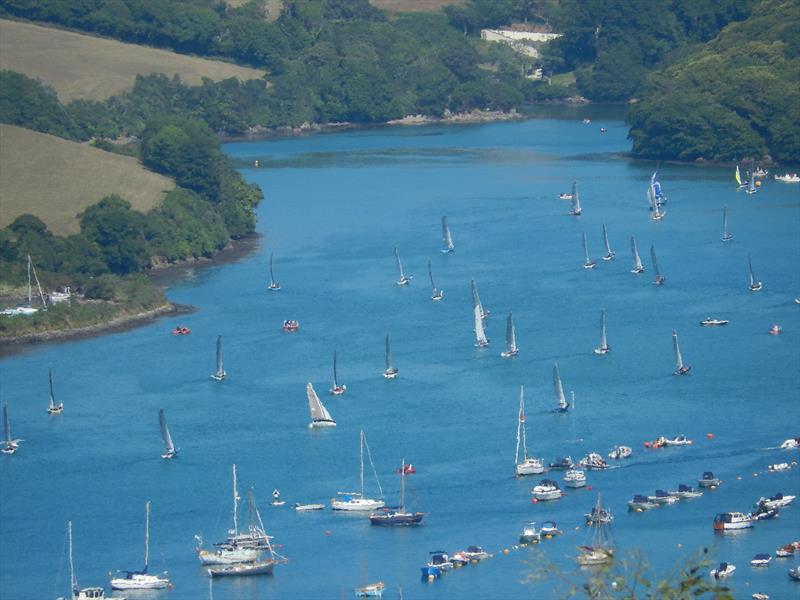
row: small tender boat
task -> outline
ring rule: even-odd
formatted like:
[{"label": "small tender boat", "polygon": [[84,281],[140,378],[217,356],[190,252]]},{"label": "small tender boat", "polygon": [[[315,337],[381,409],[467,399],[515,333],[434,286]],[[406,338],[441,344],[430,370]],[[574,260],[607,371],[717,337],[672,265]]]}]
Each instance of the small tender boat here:
[{"label": "small tender boat", "polygon": [[674,351],[675,355],[676,369],[673,373],[673,375],[684,375],[688,373],[691,369],[691,365],[684,365],[681,354],[680,349],[677,332],[673,329],[672,335]]},{"label": "small tender boat", "polygon": [[698,481],[698,486],[705,488],[715,488],[722,484],[722,480],[714,476],[713,472],[707,470]]},{"label": "small tender boat", "polygon": [[608,455],[609,458],[614,459],[624,459],[630,457],[632,454],[632,448],[625,446],[615,446],[612,450]]},{"label": "small tender boat", "polygon": [[383,373],[383,377],[387,379],[392,379],[397,378],[398,374],[398,369],[392,365],[392,355],[389,335],[387,333],[385,340],[385,359],[386,367]]},{"label": "small tender boat", "polygon": [[778,508],[787,506],[792,503],[797,496],[779,493],[769,498],[760,498],[757,504],[763,504],[769,508]]},{"label": "small tender boat", "polygon": [[646,510],[657,508],[659,504],[650,500],[649,498],[643,495],[635,494],[632,499],[628,501],[629,509],[640,512]]},{"label": "small tender boat", "polygon": [[710,571],[710,576],[719,579],[732,575],[736,569],[734,565],[726,562],[722,562],[718,567]]},{"label": "small tender boat", "polygon": [[795,545],[791,543],[777,549],[775,553],[776,557],[783,558],[791,557],[795,552]]},{"label": "small tender boat", "polygon": [[299,330],[299,321],[291,319],[284,321],[282,327],[283,331],[288,332],[295,332]]},{"label": "small tender boat", "polygon": [[699,497],[703,495],[703,492],[694,490],[692,487],[684,484],[679,484],[677,491],[668,492],[669,494],[676,497],[680,499],[690,499]]},{"label": "small tender boat", "polygon": [[166,422],[164,410],[160,408],[159,413],[159,424],[163,442],[165,446],[165,452],[160,456],[164,459],[171,459],[176,458],[178,454],[178,450],[174,445],[169,429]]},{"label": "small tender boat", "polygon": [[315,503],[307,504],[295,503],[294,507],[293,507],[295,511],[302,512],[324,510],[324,504]]},{"label": "small tender boat", "polygon": [[778,335],[782,333],[782,329],[780,325],[776,324],[772,324],[772,325],[768,333],[771,335]]},{"label": "small tender boat", "polygon": [[329,389],[329,393],[333,395],[341,395],[345,393],[347,386],[339,383],[338,379],[337,366],[337,354],[334,350],[333,357],[333,380],[332,387]]},{"label": "small tender boat", "polygon": [[723,326],[728,324],[730,320],[711,318],[713,317],[708,317],[700,322],[700,326]]},{"label": "small tender boat", "polygon": [[587,483],[586,475],[584,471],[579,469],[569,469],[564,476],[564,483],[566,487],[577,488],[585,487]]},{"label": "small tender boat", "polygon": [[465,557],[472,562],[480,562],[480,561],[491,557],[491,554],[483,550],[482,546],[471,545],[467,547],[467,550],[462,552]]},{"label": "small tender boat", "polygon": [[441,301],[444,297],[444,292],[437,288],[432,272],[432,268],[430,259],[428,259],[428,266],[429,278],[431,283],[432,289],[432,293],[431,297],[432,301]]},{"label": "small tender boat", "polygon": [[189,334],[191,330],[187,327],[183,326],[176,326],[172,331],[173,336],[174,335],[185,335]]},{"label": "small tender boat", "polygon": [[384,591],[387,586],[382,582],[377,582],[369,584],[354,588],[354,593],[355,597],[382,597]]},{"label": "small tender boat", "polygon": [[689,439],[684,435],[681,434],[673,438],[665,438],[664,443],[668,446],[677,446],[690,445],[694,442]]},{"label": "small tender boat", "polygon": [[579,195],[577,187],[577,182],[573,182],[571,195],[572,205],[571,209],[568,214],[571,216],[580,216],[582,213],[582,208],[581,208]]},{"label": "small tender boat", "polygon": [[609,353],[611,349],[607,342],[606,331],[606,327],[605,310],[601,310],[600,329],[600,345],[592,351],[597,355],[604,355]]},{"label": "small tender boat", "polygon": [[[519,477],[527,475],[540,474],[544,472],[543,460],[528,456],[527,451],[527,444],[524,397],[524,386],[520,385],[520,397],[518,413],[518,420],[517,435],[515,457],[515,475]],[[520,456],[520,442],[523,452]]]},{"label": "small tender boat", "polygon": [[533,487],[531,491],[533,498],[539,501],[548,501],[557,500],[562,497],[562,493],[557,483],[550,479],[542,479],[539,484]]},{"label": "small tender boat", "polygon": [[442,571],[450,570],[455,566],[446,552],[438,550],[430,552],[431,558],[427,565],[430,567],[435,567]]},{"label": "small tender boat", "polygon": [[652,244],[650,248],[651,259],[653,264],[653,268],[656,275],[653,284],[659,286],[664,285],[666,281],[666,277],[661,274],[658,264],[656,255],[655,250]]},{"label": "small tender boat", "polygon": [[564,192],[559,194],[559,199],[564,200],[572,200],[572,195],[573,194]]},{"label": "small tender boat", "polygon": [[0,448],[0,452],[9,455],[14,454],[23,440],[19,439],[11,439],[10,422],[8,417],[7,402],[3,404],[3,424],[4,438],[2,448]]},{"label": "small tender boat", "polygon": [[633,266],[630,272],[636,274],[641,274],[645,270],[638,252],[635,236],[631,235],[631,247],[633,258]]},{"label": "small tender boat", "polygon": [[443,216],[441,221],[442,227],[442,237],[444,245],[444,248],[442,249],[442,253],[453,253],[455,248],[450,230],[448,224],[446,216]]},{"label": "small tender boat", "polygon": [[454,568],[459,568],[469,564],[469,559],[464,555],[462,551],[457,551],[449,556],[451,562],[453,562]]},{"label": "small tender boat", "polygon": [[800,581],[800,567],[797,567],[789,569],[788,574],[790,578],[796,581]]},{"label": "small tender boat", "polygon": [[263,561],[258,561],[247,563],[214,566],[207,569],[209,576],[213,578],[236,576],[271,575],[276,561],[272,559],[268,559]]},{"label": "small tender boat", "polygon": [[273,506],[279,507],[285,505],[285,501],[281,499],[280,491],[277,488],[273,490],[272,494],[273,500],[269,503]]},{"label": "small tender boat", "polygon": [[723,231],[721,239],[722,242],[730,242],[733,238],[732,234],[729,233],[728,228],[727,206],[724,206],[723,211]]},{"label": "small tender boat", "polygon": [[603,233],[604,245],[606,250],[606,254],[601,258],[605,261],[613,260],[615,256],[615,252],[611,249],[608,238],[607,230],[605,223],[602,227],[603,229]]},{"label": "small tender boat", "polygon": [[589,255],[586,235],[585,232],[582,235],[585,260],[583,264],[583,269],[592,269],[597,265],[596,261],[592,260]]},{"label": "small tender boat", "polygon": [[50,391],[49,402],[49,406],[47,410],[48,414],[54,415],[57,414],[61,414],[63,411],[63,401],[56,404],[54,395],[53,386],[52,371],[50,368],[48,372],[49,378],[49,387]]},{"label": "small tender boat", "polygon": [[399,280],[395,283],[399,286],[404,286],[409,285],[414,276],[406,276],[404,272],[401,260],[399,254],[398,249],[395,245],[394,251],[396,259],[396,262],[399,273]]},{"label": "small tender boat", "polygon": [[678,498],[669,494],[668,492],[662,489],[657,489],[654,495],[648,496],[648,500],[662,505],[667,504],[673,504],[677,502]]},{"label": "small tender boat", "polygon": [[800,183],[800,177],[797,173],[787,174],[781,175],[774,175],[774,180],[788,183]]},{"label": "small tender boat", "polygon": [[541,539],[541,535],[536,529],[535,522],[530,522],[525,524],[521,533],[519,537],[519,543],[525,545],[538,543]]},{"label": "small tender boat", "polygon": [[312,383],[308,382],[306,388],[311,420],[308,426],[309,428],[328,427],[336,426],[336,423],[326,408],[319,399],[313,387]]},{"label": "small tender boat", "polygon": [[499,355],[504,358],[510,358],[518,355],[519,351],[516,342],[515,330],[512,313],[509,313],[507,318],[506,331],[506,350]]},{"label": "small tender boat", "polygon": [[762,282],[756,280],[753,272],[751,256],[748,254],[749,280],[749,284],[748,289],[753,292],[762,290],[763,286]]},{"label": "small tender boat", "polygon": [[568,470],[574,468],[574,462],[570,456],[563,457],[557,457],[554,461],[549,464],[549,470]]},{"label": "small tender boat", "polygon": [[583,467],[590,470],[604,470],[609,468],[608,464],[599,453],[589,453],[581,459],[578,464]]},{"label": "small tender boat", "polygon": [[740,512],[729,512],[725,513],[720,513],[715,516],[713,523],[713,527],[715,531],[726,531],[750,528],[753,526],[753,520],[751,517]]},{"label": "small tender boat", "polygon": [[767,520],[772,519],[779,516],[779,507],[769,507],[762,503],[758,503],[755,510],[748,515],[754,520]]},{"label": "small tender boat", "polygon": [[779,446],[783,449],[792,449],[800,447],[800,437],[796,438],[790,438],[786,440]]},{"label": "small tender boat", "polygon": [[768,472],[778,472],[790,470],[792,468],[792,464],[784,462],[782,463],[772,464],[768,466]]},{"label": "small tender boat", "polygon": [[549,520],[551,521],[544,521],[539,531],[540,535],[545,538],[551,538],[564,533],[560,530],[559,530],[555,521]]},{"label": "small tender boat", "polygon": [[268,285],[268,289],[271,291],[279,291],[281,288],[280,284],[276,281],[274,277],[273,264],[273,256],[271,252],[270,257],[270,264],[269,268],[270,274],[270,282]]}]

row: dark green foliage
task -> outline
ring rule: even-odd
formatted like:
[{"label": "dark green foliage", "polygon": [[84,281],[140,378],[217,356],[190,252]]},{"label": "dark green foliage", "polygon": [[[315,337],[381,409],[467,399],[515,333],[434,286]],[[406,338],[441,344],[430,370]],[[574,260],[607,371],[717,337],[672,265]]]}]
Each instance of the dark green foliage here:
[{"label": "dark green foliage", "polygon": [[150,262],[144,233],[145,219],[143,214],[131,210],[131,204],[114,194],[89,207],[80,216],[81,234],[87,239],[100,247],[105,262],[112,273],[120,274],[135,273],[147,266]]},{"label": "dark green foliage", "polygon": [[6,70],[0,70],[0,122],[26,127],[43,133],[47,133],[70,139],[77,139],[76,125],[60,103],[54,90],[41,84],[38,80],[32,79],[20,73]]}]

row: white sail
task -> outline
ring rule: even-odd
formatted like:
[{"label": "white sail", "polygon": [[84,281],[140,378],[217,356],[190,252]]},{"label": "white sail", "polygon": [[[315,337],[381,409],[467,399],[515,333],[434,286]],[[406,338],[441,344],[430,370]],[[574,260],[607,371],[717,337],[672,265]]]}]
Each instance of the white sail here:
[{"label": "white sail", "polygon": [[632,271],[637,273],[645,270],[642,264],[641,259],[638,252],[635,236],[631,235],[631,248],[633,256],[634,263]]},{"label": "white sail", "polygon": [[448,224],[446,216],[442,216],[442,237],[445,247],[442,252],[452,252],[454,249],[454,245],[450,230]]},{"label": "white sail", "polygon": [[411,278],[410,276],[406,276],[404,272],[402,263],[399,254],[398,248],[395,245],[394,251],[396,259],[396,262],[399,274],[399,278],[396,285],[406,285],[410,282]]},{"label": "white sail", "polygon": [[270,257],[270,287],[274,287],[275,283],[273,263],[273,255],[271,252]]},{"label": "white sail", "polygon": [[32,272],[42,304],[43,309],[47,310],[47,304],[37,275],[29,253],[27,256],[28,266],[28,307],[32,307],[32,296],[31,273]]},{"label": "white sail", "polygon": [[475,345],[478,347],[484,347],[489,345],[489,341],[486,337],[483,325],[483,320],[479,306],[474,306],[474,328],[476,339]]},{"label": "white sail", "polygon": [[607,340],[606,335],[606,328],[605,309],[601,313],[601,327],[600,348],[607,350],[608,348]]},{"label": "white sail", "polygon": [[509,313],[507,319],[506,334],[507,352],[510,354],[514,354],[518,351],[516,343],[515,328],[512,313]]},{"label": "white sail", "polygon": [[[517,437],[515,459],[515,464],[519,465],[520,463],[525,461],[528,457],[527,453],[526,434],[525,416],[524,395],[524,386],[520,384],[520,398],[518,416],[518,420]],[[520,444],[522,444],[523,453],[522,460],[520,462]]]},{"label": "white sail", "polygon": [[577,182],[573,182],[572,191],[572,215],[581,215],[582,209],[580,203],[579,195],[578,191]]},{"label": "white sail", "polygon": [[333,388],[335,389],[339,388],[337,373],[337,355],[336,351],[334,351],[333,356]]},{"label": "white sail", "polygon": [[585,232],[582,234],[583,246],[585,258],[585,263],[588,264],[591,262],[588,250],[588,247],[587,240]]},{"label": "white sail", "polygon": [[386,370],[388,371],[393,369],[392,362],[392,354],[390,342],[390,337],[387,333],[385,340],[385,354]]},{"label": "white sail", "polygon": [[677,332],[673,330],[672,334],[674,350],[675,353],[676,371],[681,371],[684,367],[682,356],[680,350]]},{"label": "white sail", "polygon": [[317,423],[330,423],[335,424],[330,414],[319,399],[311,383],[309,382],[306,387],[312,424]]},{"label": "white sail", "polygon": [[615,252],[611,249],[608,237],[607,229],[605,224],[603,224],[603,233],[604,245],[606,250],[606,254],[603,259],[610,260],[615,256]]},{"label": "white sail", "polygon": [[654,193],[652,183],[647,188],[646,195],[651,212],[657,210],[657,204]]},{"label": "white sail", "polygon": [[481,318],[485,319],[489,315],[488,311],[485,311],[483,307],[478,293],[477,286],[473,278],[470,281],[471,289],[473,304],[473,308],[477,306],[480,310]]},{"label": "white sail", "polygon": [[755,280],[752,265],[751,255],[748,254],[749,279],[749,284],[751,288],[755,286]]},{"label": "white sail", "polygon": [[559,410],[565,410],[570,406],[566,400],[560,375],[558,364],[555,362],[553,370],[553,379],[554,391]]},{"label": "white sail", "polygon": [[159,410],[159,423],[163,442],[165,446],[166,454],[175,454],[176,450],[168,427],[166,422],[165,415],[163,408]]},{"label": "white sail", "polygon": [[432,300],[441,300],[443,297],[443,292],[437,288],[432,272],[432,267],[430,259],[428,259],[428,271],[431,284],[432,288]]},{"label": "white sail", "polygon": [[226,374],[223,364],[222,349],[222,336],[218,335],[216,343],[216,367],[215,371],[214,378],[220,380],[225,378]]},{"label": "white sail", "polygon": [[733,236],[729,233],[728,229],[728,225],[727,204],[723,208],[723,226],[722,241],[727,241],[731,240]]}]

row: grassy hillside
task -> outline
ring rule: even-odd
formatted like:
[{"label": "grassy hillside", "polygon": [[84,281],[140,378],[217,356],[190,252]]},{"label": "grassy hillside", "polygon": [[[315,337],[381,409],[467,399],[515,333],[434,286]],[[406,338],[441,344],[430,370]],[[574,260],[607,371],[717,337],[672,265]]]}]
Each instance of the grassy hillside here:
[{"label": "grassy hillside", "polygon": [[459,5],[464,4],[465,0],[370,0],[370,4],[380,9],[390,13],[409,12],[440,12],[445,5]]},{"label": "grassy hillside", "polygon": [[62,235],[78,233],[79,226],[76,215],[105,196],[116,193],[128,199],[136,210],[144,212],[156,206],[175,185],[171,179],[144,169],[135,158],[110,153],[82,144],[8,125],[0,125],[0,227],[6,226],[22,213],[29,213],[41,218],[54,233]]},{"label": "grassy hillside", "polygon": [[76,99],[102,100],[132,88],[136,74],[163,73],[171,77],[175,72],[186,82],[196,86],[205,77],[217,81],[233,77],[243,80],[263,77],[264,72],[227,63],[178,54],[172,52],[15,21],[0,20],[0,68],[16,71],[41,80],[56,89],[60,99],[65,102]]}]

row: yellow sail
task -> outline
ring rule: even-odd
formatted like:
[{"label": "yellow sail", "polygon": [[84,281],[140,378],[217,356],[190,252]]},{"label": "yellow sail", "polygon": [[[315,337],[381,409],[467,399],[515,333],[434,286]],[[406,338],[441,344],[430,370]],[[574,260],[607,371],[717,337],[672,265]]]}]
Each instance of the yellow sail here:
[{"label": "yellow sail", "polygon": [[742,182],[740,175],[740,171],[738,165],[736,167],[735,175],[735,179],[738,185],[741,186],[743,185]]}]

